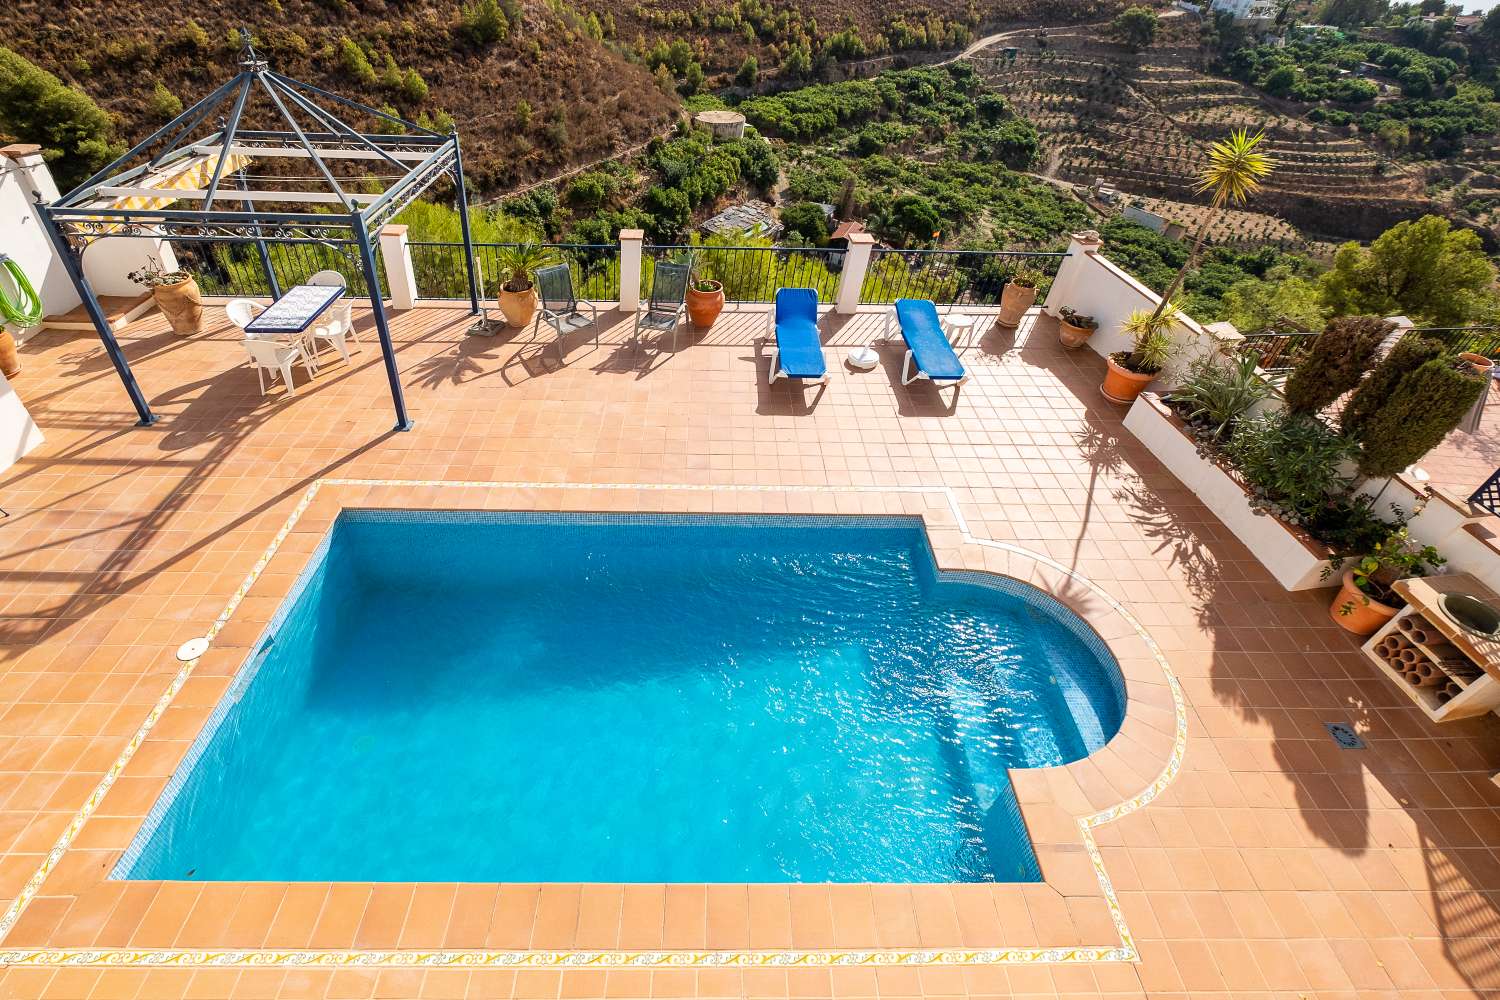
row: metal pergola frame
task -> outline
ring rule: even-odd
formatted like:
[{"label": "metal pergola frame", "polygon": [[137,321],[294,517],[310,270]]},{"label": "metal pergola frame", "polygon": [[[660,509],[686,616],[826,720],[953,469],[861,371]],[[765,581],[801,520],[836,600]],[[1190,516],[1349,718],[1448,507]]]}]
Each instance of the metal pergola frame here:
[{"label": "metal pergola frame", "polygon": [[[412,201],[443,177],[451,175],[456,187],[472,313],[479,313],[479,291],[457,130],[444,135],[394,115],[272,72],[249,44],[249,33],[241,29],[244,44],[238,74],[54,203],[38,206],[40,216],[143,426],[156,421],[83,268],[83,254],[96,240],[126,237],[178,239],[212,243],[256,243],[273,295],[280,294],[266,246],[267,242],[333,245],[352,241],[357,247],[395,410],[397,430],[410,430],[371,237]],[[320,190],[251,187],[241,170],[233,187],[221,185],[232,156],[299,160],[314,165]],[[147,182],[165,167],[190,157],[215,154],[217,159],[207,188],[189,191],[151,187]],[[379,163],[400,170],[393,182],[378,194],[346,191],[328,162],[351,160]],[[245,106],[254,93],[267,97],[284,127],[269,130],[244,128]],[[395,126],[388,135],[356,131],[318,101],[322,100]],[[119,208],[117,200],[134,197],[197,201],[197,207]],[[275,205],[329,205],[334,211],[278,211]],[[196,134],[217,110],[219,127],[205,135]],[[239,210],[217,206],[221,202],[239,206]],[[308,122],[305,130],[293,109]],[[360,178],[345,176],[345,185]]]}]

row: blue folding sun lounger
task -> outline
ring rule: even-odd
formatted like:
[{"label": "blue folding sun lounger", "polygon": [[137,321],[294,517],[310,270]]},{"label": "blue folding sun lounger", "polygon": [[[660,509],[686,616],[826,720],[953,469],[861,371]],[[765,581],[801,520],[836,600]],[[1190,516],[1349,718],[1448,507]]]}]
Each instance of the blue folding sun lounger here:
[{"label": "blue folding sun lounger", "polygon": [[[956,385],[960,384],[969,376],[943,331],[936,307],[932,301],[923,299],[897,299],[893,311],[886,318],[886,333],[889,338],[890,321],[893,315],[900,327],[900,331],[908,349],[903,363],[902,384],[906,385],[919,378]],[[915,361],[916,371],[911,370]]]},{"label": "blue folding sun lounger", "polygon": [[780,377],[807,380],[827,381],[827,370],[817,324],[817,290],[810,288],[781,288],[776,291],[774,309],[767,317],[774,325],[775,347],[771,361],[768,382],[773,383]]}]

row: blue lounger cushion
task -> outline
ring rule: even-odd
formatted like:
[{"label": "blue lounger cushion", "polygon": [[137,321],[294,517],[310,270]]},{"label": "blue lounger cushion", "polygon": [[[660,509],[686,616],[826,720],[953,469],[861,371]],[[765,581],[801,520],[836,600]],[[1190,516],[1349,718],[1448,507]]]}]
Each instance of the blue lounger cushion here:
[{"label": "blue lounger cushion", "polygon": [[778,367],[786,377],[798,379],[820,379],[826,374],[826,366],[817,325],[817,294],[814,288],[781,288],[775,294],[775,338],[779,356]]},{"label": "blue lounger cushion", "polygon": [[932,301],[923,299],[899,299],[895,304],[896,314],[902,335],[918,369],[931,380],[956,380],[964,377],[965,369],[942,329],[936,307]]}]

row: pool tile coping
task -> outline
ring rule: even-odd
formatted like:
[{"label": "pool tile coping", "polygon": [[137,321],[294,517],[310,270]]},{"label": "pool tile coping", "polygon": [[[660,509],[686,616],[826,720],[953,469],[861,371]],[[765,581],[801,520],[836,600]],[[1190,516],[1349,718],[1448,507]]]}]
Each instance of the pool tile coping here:
[{"label": "pool tile coping", "polygon": [[[758,502],[737,502],[750,494],[781,494],[811,508],[786,514],[920,514],[935,561],[944,574],[996,573],[1029,583],[1078,613],[1114,653],[1126,678],[1127,704],[1123,728],[1105,747],[1078,762],[1060,767],[1012,770],[1011,777],[1049,887],[1049,870],[1084,853],[1098,888],[1072,883],[1067,897],[1094,896],[1106,906],[1119,943],[1054,947],[941,948],[557,950],[351,948],[323,949],[0,946],[0,965],[500,967],[527,968],[612,967],[668,968],[1095,963],[1139,961],[1140,956],[1106,868],[1093,830],[1149,805],[1179,773],[1187,743],[1187,710],[1179,681],[1145,628],[1122,604],[1082,575],[1045,555],[1011,543],[972,536],[954,491],[946,487],[898,486],[802,487],[741,485],[599,484],[326,478],[311,484],[207,632],[211,651],[181,666],[130,741],[0,920],[0,942],[9,935],[144,744],[216,645],[223,649],[224,680],[232,680],[248,651],[283,604],[284,593],[260,622],[230,621],[257,582],[271,566],[290,575],[289,590],[343,508],[368,507],[546,511],[575,509],[559,506],[567,493],[602,501],[582,513],[636,512],[647,498],[659,507],[642,513],[766,513]],[[443,505],[456,493],[481,493],[481,505]],[[1063,818],[1076,826],[1076,843],[1055,839]],[[168,780],[164,776],[137,818],[143,820]],[[201,713],[199,729],[222,699],[222,691]],[[670,506],[662,494],[681,494],[681,510]],[[1070,812],[1058,805],[1059,797],[1085,807]],[[375,504],[376,493],[398,493]],[[1132,795],[1120,791],[1145,784]]]}]

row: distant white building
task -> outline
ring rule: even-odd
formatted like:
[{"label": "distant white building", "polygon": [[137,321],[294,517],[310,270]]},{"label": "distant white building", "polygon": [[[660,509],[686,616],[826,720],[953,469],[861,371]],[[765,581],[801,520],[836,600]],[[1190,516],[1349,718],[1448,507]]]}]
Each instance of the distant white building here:
[{"label": "distant white building", "polygon": [[1234,17],[1236,21],[1257,22],[1273,21],[1277,13],[1277,4],[1268,0],[1213,0],[1212,9],[1216,12],[1227,13]]}]

